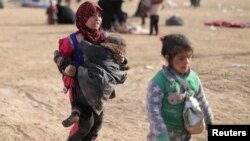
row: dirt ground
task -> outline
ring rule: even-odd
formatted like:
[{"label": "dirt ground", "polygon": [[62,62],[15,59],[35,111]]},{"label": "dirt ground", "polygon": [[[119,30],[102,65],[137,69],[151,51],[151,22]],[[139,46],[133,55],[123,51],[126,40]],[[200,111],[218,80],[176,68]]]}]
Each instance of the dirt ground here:
[{"label": "dirt ground", "polygon": [[[52,59],[53,52],[58,46],[58,39],[76,31],[75,25],[47,25],[46,20],[45,9],[39,8],[25,8],[21,7],[14,0],[5,1],[5,8],[0,10],[0,62],[1,66],[0,75],[0,141],[62,141],[66,140],[70,128],[64,128],[60,122],[70,114],[70,107],[68,95],[63,94],[61,77]],[[220,20],[242,23],[250,22],[250,1],[246,0],[202,0],[199,9],[183,5],[188,0],[172,0],[179,5],[176,7],[167,6],[160,12],[160,29],[161,35],[172,33],[183,33],[190,39],[195,50],[195,56],[193,62],[193,68],[199,75],[204,85],[207,98],[213,110],[216,124],[250,124],[250,47],[250,28],[234,28],[214,27],[204,26],[205,22]],[[146,141],[146,137],[148,130],[148,123],[145,105],[146,92],[148,83],[152,77],[163,65],[164,61],[160,55],[161,43],[158,36],[140,35],[122,34],[128,45],[127,55],[131,68],[128,72],[128,79],[124,84],[117,87],[117,97],[109,102],[106,109],[105,114],[104,124],[99,136],[98,141]],[[174,14],[180,16],[184,21],[184,26],[165,26],[165,20]],[[132,16],[137,8],[138,0],[126,1],[123,5],[123,10]],[[207,141],[207,134],[205,130],[202,134],[194,136],[194,141]],[[133,24],[139,24],[141,19],[133,18]],[[75,11],[79,4],[73,3],[72,7]],[[146,28],[148,28],[149,19],[146,19]]]}]

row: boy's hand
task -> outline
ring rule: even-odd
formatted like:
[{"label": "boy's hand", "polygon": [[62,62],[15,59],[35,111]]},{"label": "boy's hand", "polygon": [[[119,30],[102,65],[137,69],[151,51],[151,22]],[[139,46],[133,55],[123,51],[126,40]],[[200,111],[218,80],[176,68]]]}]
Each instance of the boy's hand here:
[{"label": "boy's hand", "polygon": [[120,53],[116,54],[114,54],[115,60],[116,58],[117,63],[122,64],[124,62],[125,58],[124,54]]}]

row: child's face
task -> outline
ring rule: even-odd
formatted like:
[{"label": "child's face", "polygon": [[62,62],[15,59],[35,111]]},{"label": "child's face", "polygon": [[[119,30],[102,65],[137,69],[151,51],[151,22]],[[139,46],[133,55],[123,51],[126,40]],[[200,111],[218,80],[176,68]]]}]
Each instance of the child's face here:
[{"label": "child's face", "polygon": [[189,70],[191,66],[192,56],[193,55],[192,51],[183,51],[179,53],[173,58],[172,62],[172,66],[175,72],[180,74],[188,72],[188,70]]},{"label": "child's face", "polygon": [[102,22],[102,18],[100,13],[98,12],[95,13],[87,20],[86,25],[87,27],[93,30],[96,30],[100,28]]}]

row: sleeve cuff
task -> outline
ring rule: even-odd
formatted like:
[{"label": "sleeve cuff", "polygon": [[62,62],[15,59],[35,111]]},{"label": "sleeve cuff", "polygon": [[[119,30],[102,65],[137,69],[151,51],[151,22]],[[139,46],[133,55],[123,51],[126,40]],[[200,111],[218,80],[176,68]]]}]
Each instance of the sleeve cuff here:
[{"label": "sleeve cuff", "polygon": [[160,134],[157,136],[157,140],[155,141],[170,141],[169,137],[167,136],[169,135],[164,134]]},{"label": "sleeve cuff", "polygon": [[127,57],[125,55],[124,62],[123,60],[122,64],[125,65],[128,63]]}]

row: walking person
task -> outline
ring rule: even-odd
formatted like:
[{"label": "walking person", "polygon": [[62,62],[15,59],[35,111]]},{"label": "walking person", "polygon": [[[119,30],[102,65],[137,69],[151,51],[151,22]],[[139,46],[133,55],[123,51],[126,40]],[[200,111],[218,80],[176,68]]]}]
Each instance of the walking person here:
[{"label": "walking person", "polygon": [[150,4],[150,8],[149,12],[150,18],[150,31],[149,35],[154,35],[152,34],[158,35],[159,31],[159,22],[160,18],[159,14],[160,10],[164,8],[164,0],[149,0]]},{"label": "walking person", "polygon": [[[66,94],[69,90],[69,96],[72,107],[72,112],[70,116],[65,120],[72,119],[73,126],[70,131],[68,141],[95,141],[102,126],[103,120],[103,110],[98,115],[89,104],[86,98],[82,92],[79,85],[77,78],[70,76],[65,75],[65,69],[72,63],[76,66],[84,65],[85,59],[82,53],[78,47],[79,43],[84,40],[94,44],[98,45],[105,41],[108,34],[100,29],[102,21],[102,10],[99,5],[93,2],[87,1],[81,4],[77,10],[76,15],[76,21],[77,31],[73,33],[66,37],[59,39],[59,47],[58,51],[55,51],[54,60],[57,65],[60,72],[62,73],[65,88],[64,90]],[[115,57],[119,63],[126,62],[123,56],[119,54]]]},{"label": "walking person", "polygon": [[[197,99],[200,108],[204,115],[205,123],[206,126],[212,124],[213,124],[213,115],[210,107],[206,98],[204,90],[200,79],[195,71],[191,69],[191,65],[193,54],[193,49],[189,41],[184,35],[180,34],[172,34],[162,37],[162,45],[161,54],[167,63],[156,74],[151,80],[148,87],[147,100],[147,109],[148,117],[150,125],[150,131],[147,137],[147,141],[191,141],[191,134],[185,127],[183,114],[184,110],[186,96],[192,96]],[[184,88],[183,83],[186,84]]]}]

